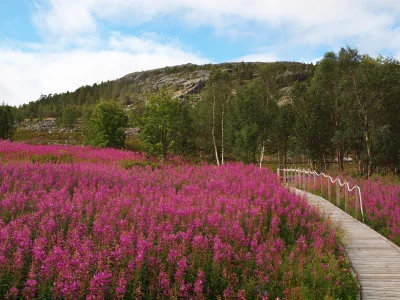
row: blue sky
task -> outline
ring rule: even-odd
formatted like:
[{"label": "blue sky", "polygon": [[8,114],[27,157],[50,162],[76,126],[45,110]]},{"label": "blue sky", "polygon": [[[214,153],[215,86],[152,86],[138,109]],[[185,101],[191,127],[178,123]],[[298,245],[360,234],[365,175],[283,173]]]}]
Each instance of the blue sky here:
[{"label": "blue sky", "polygon": [[0,102],[17,105],[38,99],[41,94],[57,93],[74,90],[80,86],[118,78],[131,72],[187,63],[201,64],[234,61],[275,61],[279,60],[313,62],[318,61],[326,51],[338,51],[342,46],[349,45],[373,56],[381,54],[400,58],[400,0],[394,0],[279,0],[57,0],[0,0]]}]

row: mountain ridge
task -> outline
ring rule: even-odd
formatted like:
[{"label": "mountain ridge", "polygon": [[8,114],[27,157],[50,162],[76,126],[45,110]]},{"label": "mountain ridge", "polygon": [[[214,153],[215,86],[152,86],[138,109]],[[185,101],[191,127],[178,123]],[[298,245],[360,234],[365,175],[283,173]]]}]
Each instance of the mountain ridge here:
[{"label": "mountain ridge", "polygon": [[313,75],[314,65],[297,62],[275,62],[271,63],[255,62],[227,62],[229,63],[198,65],[192,63],[129,73],[115,80],[109,80],[105,82],[82,86],[72,92],[67,92],[56,94],[43,95],[37,100],[22,105],[15,109],[17,119],[21,121],[26,118],[31,118],[61,117],[65,109],[75,107],[79,116],[83,115],[84,108],[91,107],[102,101],[109,100],[120,102],[123,107],[137,106],[146,100],[149,95],[165,87],[171,93],[173,98],[183,99],[192,94],[200,94],[205,87],[210,74],[211,70],[223,70],[232,74],[232,81],[239,86],[244,85],[256,78],[261,67],[268,64],[276,66],[279,70],[283,88],[289,87],[296,81],[302,81]]}]

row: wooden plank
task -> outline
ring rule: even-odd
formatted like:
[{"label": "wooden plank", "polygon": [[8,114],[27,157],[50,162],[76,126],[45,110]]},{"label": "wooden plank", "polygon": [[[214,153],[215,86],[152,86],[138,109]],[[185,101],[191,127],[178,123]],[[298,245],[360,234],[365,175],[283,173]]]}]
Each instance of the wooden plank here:
[{"label": "wooden plank", "polygon": [[[308,202],[320,210],[322,214],[333,222],[344,234],[343,238],[345,250],[353,269],[357,276],[361,287],[361,293],[362,299],[400,299],[400,248],[378,233],[341,210],[336,206],[320,197],[294,188],[296,193],[306,196]],[[329,184],[328,186],[328,197],[329,195]]]}]

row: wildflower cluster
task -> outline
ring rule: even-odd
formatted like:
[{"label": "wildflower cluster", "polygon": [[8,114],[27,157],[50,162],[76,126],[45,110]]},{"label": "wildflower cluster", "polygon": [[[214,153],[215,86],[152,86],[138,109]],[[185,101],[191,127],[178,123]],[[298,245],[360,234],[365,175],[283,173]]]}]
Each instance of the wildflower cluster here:
[{"label": "wildflower cluster", "polygon": [[400,185],[381,180],[370,179],[368,180],[364,180],[359,183],[362,191],[363,203],[367,224],[377,231],[379,232],[395,243],[400,246]]},{"label": "wildflower cluster", "polygon": [[100,148],[93,148],[81,146],[63,145],[31,145],[23,143],[18,143],[0,140],[0,162],[5,161],[28,161],[40,163],[44,162],[59,163],[87,162],[98,163],[105,163],[109,164],[114,162],[127,161],[143,161],[146,156],[141,153],[129,151],[123,151],[111,148],[104,149]]},{"label": "wildflower cluster", "polygon": [[[82,161],[68,164],[38,163],[5,160],[0,166],[0,298],[10,298],[121,299],[163,299],[167,298],[196,299],[222,298],[227,299],[290,299],[356,298],[355,283],[344,260],[335,230],[304,200],[281,186],[274,173],[252,166],[229,164],[222,167],[208,166],[161,166],[157,168],[133,166],[129,171],[114,164],[96,164]],[[124,155],[110,150],[103,150],[105,157]],[[90,161],[96,154],[85,148]]]}]

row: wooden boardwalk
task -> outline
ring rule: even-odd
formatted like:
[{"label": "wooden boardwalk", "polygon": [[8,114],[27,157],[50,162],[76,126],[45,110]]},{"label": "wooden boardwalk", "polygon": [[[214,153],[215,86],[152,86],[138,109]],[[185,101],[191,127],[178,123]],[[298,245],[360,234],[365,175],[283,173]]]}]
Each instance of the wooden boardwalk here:
[{"label": "wooden boardwalk", "polygon": [[319,196],[296,189],[294,189],[297,194],[306,194],[309,202],[313,205],[319,208],[321,212],[344,230],[344,236],[345,250],[355,273],[357,275],[361,288],[361,297],[363,300],[368,299],[400,299],[400,248],[372,229],[352,217],[334,205]]}]

